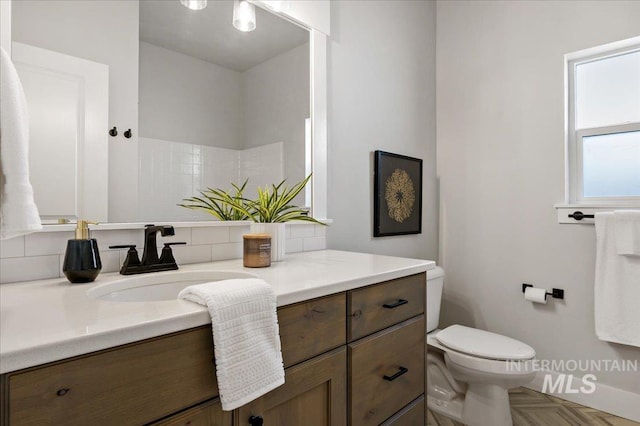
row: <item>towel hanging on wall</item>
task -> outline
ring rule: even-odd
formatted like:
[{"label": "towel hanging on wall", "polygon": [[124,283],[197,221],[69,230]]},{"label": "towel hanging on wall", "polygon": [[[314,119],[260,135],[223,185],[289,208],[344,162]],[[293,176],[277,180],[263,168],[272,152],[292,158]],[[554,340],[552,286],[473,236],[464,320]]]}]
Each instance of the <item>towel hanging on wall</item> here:
[{"label": "towel hanging on wall", "polygon": [[621,210],[619,211],[614,211],[616,248],[617,254],[631,256],[640,256],[640,210]]},{"label": "towel hanging on wall", "polygon": [[597,337],[602,340],[640,347],[640,311],[638,303],[640,299],[640,256],[618,255],[616,244],[616,224],[614,212],[595,213],[596,246],[595,290],[594,294],[595,308],[595,327]]},{"label": "towel hanging on wall", "polygon": [[33,190],[29,180],[28,147],[29,137],[27,105],[23,89],[16,70],[9,56],[4,49],[0,48],[0,189],[0,239],[6,239],[30,233],[42,229],[42,225],[37,207],[34,201]]}]

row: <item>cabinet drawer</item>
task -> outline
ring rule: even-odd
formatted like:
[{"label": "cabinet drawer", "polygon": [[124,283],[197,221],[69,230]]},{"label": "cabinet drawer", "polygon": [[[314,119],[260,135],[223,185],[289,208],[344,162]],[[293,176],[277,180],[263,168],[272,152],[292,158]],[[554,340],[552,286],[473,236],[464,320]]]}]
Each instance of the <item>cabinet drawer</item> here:
[{"label": "cabinet drawer", "polygon": [[231,412],[222,411],[221,403],[219,399],[204,403],[158,422],[153,423],[151,426],[232,426],[232,417]]},{"label": "cabinet drawer", "polygon": [[349,369],[350,373],[349,390],[351,396],[350,425],[377,425],[386,420],[399,410],[424,393],[424,358],[425,324],[424,314],[414,318],[348,345],[349,351]]},{"label": "cabinet drawer", "polygon": [[288,367],[342,345],[346,344],[346,296],[344,292],[336,295],[324,297],[309,301],[283,307],[278,309],[278,318],[282,347],[284,366]]},{"label": "cabinet drawer", "polygon": [[141,424],[161,418],[183,408],[217,396],[218,390],[214,369],[212,337],[210,325],[175,334],[113,349],[55,364],[10,375],[8,379],[9,421],[10,425],[109,425],[121,419],[127,419],[127,424]]},{"label": "cabinet drawer", "polygon": [[352,341],[417,315],[424,313],[426,282],[426,274],[422,273],[393,280],[349,292],[349,341]]},{"label": "cabinet drawer", "polygon": [[424,396],[422,396],[411,403],[382,424],[381,426],[412,426],[425,425],[425,401]]}]

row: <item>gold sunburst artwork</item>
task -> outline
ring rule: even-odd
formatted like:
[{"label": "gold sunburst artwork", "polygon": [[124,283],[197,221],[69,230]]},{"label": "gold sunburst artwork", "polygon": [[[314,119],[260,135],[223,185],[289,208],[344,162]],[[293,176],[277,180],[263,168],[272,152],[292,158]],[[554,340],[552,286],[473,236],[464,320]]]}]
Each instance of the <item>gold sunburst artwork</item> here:
[{"label": "gold sunburst artwork", "polygon": [[373,237],[381,237],[421,233],[422,203],[422,159],[377,150],[374,154],[374,166]]},{"label": "gold sunburst artwork", "polygon": [[415,201],[415,193],[413,181],[407,172],[402,169],[395,169],[393,173],[387,179],[385,183],[385,199],[387,204],[389,217],[398,223],[402,223],[411,216]]}]

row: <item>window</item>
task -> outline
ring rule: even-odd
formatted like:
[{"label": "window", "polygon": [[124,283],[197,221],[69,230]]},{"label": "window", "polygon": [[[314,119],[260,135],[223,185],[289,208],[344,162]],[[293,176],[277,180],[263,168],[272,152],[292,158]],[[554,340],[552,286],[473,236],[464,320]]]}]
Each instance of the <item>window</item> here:
[{"label": "window", "polygon": [[566,55],[568,88],[567,95],[567,199],[567,203],[594,207],[640,205],[640,36],[632,39],[572,54]]}]

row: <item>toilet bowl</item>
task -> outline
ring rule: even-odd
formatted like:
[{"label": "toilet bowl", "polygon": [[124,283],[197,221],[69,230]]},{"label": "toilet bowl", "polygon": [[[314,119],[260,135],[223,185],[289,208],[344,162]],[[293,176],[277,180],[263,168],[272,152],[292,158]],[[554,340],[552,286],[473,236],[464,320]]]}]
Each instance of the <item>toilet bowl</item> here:
[{"label": "toilet bowl", "polygon": [[512,424],[508,394],[508,389],[523,385],[534,379],[535,373],[531,367],[531,363],[535,356],[535,351],[527,344],[502,335],[460,325],[453,325],[441,330],[437,330],[444,275],[444,271],[438,267],[427,273],[427,391],[429,409],[471,426],[508,426]]}]

